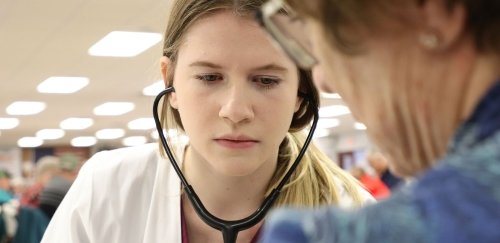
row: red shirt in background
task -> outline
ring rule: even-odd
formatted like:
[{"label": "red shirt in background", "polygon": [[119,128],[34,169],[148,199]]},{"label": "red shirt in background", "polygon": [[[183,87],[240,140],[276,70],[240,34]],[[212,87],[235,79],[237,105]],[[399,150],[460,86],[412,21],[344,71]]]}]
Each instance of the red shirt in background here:
[{"label": "red shirt in background", "polygon": [[389,188],[377,177],[370,176],[365,174],[360,177],[359,180],[364,186],[368,192],[372,194],[372,196],[376,199],[382,199],[388,197],[391,193]]}]

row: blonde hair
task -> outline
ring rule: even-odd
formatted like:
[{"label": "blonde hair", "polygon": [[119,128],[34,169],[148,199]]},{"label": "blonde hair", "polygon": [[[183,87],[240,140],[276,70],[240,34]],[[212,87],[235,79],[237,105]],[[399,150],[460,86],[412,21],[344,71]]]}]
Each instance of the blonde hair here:
[{"label": "blonde hair", "polygon": [[[341,169],[316,147],[311,143],[308,149],[274,206],[286,205],[303,206],[318,206],[324,204],[336,204],[340,201],[339,187],[343,188],[356,204],[360,205],[363,200],[356,180],[346,172]],[[168,86],[172,86],[179,46],[183,40],[184,35],[192,24],[202,18],[221,11],[232,11],[237,15],[243,17],[252,17],[253,13],[265,0],[241,0],[236,3],[232,0],[175,0],[172,4],[164,38],[163,55],[169,58],[171,62],[166,79]],[[311,72],[298,69],[299,75],[299,92],[304,98],[298,111],[294,114],[289,132],[281,144],[279,150],[278,165],[273,177],[270,182],[267,194],[277,186],[296,158],[305,140],[305,136],[301,130],[308,126],[314,114],[314,110],[319,102],[319,96],[312,83]],[[167,128],[177,127],[183,130],[183,126],[178,112],[169,105],[168,99],[164,99],[161,116],[162,125]],[[160,144],[160,152],[163,150]]]}]

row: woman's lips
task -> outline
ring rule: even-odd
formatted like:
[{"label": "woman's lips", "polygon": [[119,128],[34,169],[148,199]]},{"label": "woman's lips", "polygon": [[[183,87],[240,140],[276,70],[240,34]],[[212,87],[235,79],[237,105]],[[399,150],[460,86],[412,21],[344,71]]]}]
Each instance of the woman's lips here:
[{"label": "woman's lips", "polygon": [[223,138],[219,139],[215,139],[216,143],[224,147],[232,149],[246,149],[254,147],[258,142],[259,141],[253,140],[240,140],[226,139]]}]

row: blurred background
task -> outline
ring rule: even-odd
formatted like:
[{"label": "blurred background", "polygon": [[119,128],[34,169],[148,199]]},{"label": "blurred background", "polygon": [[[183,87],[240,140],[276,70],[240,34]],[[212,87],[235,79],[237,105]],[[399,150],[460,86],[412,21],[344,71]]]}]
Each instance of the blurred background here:
[{"label": "blurred background", "polygon": [[[20,177],[34,167],[34,163],[43,156],[73,153],[84,159],[101,150],[134,145],[156,141],[157,137],[151,113],[154,96],[162,89],[163,85],[160,80],[158,60],[161,55],[162,32],[165,25],[167,0],[108,0],[104,1],[90,0],[0,0],[0,168],[5,168],[15,177]],[[365,162],[365,155],[372,147],[366,137],[364,125],[356,122],[338,94],[322,94],[319,126],[316,132],[315,141],[328,155],[346,169]]]}]

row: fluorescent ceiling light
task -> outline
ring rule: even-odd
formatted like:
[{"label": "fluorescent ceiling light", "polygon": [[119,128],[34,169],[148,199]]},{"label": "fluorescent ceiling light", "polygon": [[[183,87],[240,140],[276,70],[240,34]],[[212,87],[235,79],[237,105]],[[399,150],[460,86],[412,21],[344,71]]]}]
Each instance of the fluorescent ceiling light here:
[{"label": "fluorescent ceiling light", "polygon": [[367,129],[365,125],[363,123],[357,122],[354,124],[355,129],[360,130],[365,130]]},{"label": "fluorescent ceiling light", "polygon": [[124,114],[133,110],[135,107],[134,103],[128,102],[107,102],[95,107],[93,111],[95,115],[102,116],[116,116]]},{"label": "fluorescent ceiling light", "polygon": [[132,136],[123,139],[122,142],[124,146],[134,146],[138,145],[145,144],[147,141],[146,137],[142,136]]},{"label": "fluorescent ceiling light", "polygon": [[88,147],[92,146],[96,144],[97,140],[95,137],[89,136],[80,136],[82,137],[77,137],[72,139],[70,143],[71,143],[72,146],[77,147]]},{"label": "fluorescent ceiling light", "polygon": [[89,84],[89,79],[85,77],[50,77],[44,81],[37,86],[38,92],[43,93],[52,93],[65,94],[74,93],[78,91]]},{"label": "fluorescent ceiling light", "polygon": [[90,118],[67,118],[60,123],[60,128],[67,130],[82,130],[87,128],[93,125],[93,120]]},{"label": "fluorescent ceiling light", "polygon": [[6,109],[7,114],[12,115],[30,115],[37,114],[44,110],[46,108],[46,104],[42,102],[24,101],[16,101],[9,105]]},{"label": "fluorescent ceiling light", "polygon": [[134,130],[147,130],[152,129],[156,127],[155,122],[153,118],[139,118],[129,122],[127,125],[129,129]]},{"label": "fluorescent ceiling light", "polygon": [[19,119],[15,118],[0,118],[0,129],[12,129],[18,126],[19,124]]},{"label": "fluorescent ceiling light", "polygon": [[112,31],[92,46],[88,51],[89,55],[96,56],[124,57],[131,57],[136,56],[161,41],[162,35],[158,33],[137,32],[117,31]]},{"label": "fluorescent ceiling light", "polygon": [[320,95],[322,98],[331,99],[341,99],[341,96],[337,93],[331,93],[321,92]]},{"label": "fluorescent ceiling light", "polygon": [[142,90],[143,95],[148,96],[156,96],[162,91],[165,89],[165,85],[162,79],[146,87]]},{"label": "fluorescent ceiling light", "polygon": [[19,147],[37,147],[42,145],[43,144],[43,140],[39,138],[35,137],[24,137],[20,139],[19,139],[17,143]]},{"label": "fluorescent ceiling light", "polygon": [[64,130],[60,129],[41,129],[43,130],[39,130],[36,134],[36,137],[46,140],[54,139],[58,139],[64,136],[65,134]]},{"label": "fluorescent ceiling light", "polygon": [[330,133],[328,129],[316,129],[314,135],[313,133],[313,138],[317,138],[326,137],[330,135]]},{"label": "fluorescent ceiling light", "polygon": [[318,121],[317,125],[317,129],[324,129],[331,128],[339,126],[340,122],[338,119],[334,118],[320,118]]},{"label": "fluorescent ceiling light", "polygon": [[343,115],[351,113],[350,112],[350,109],[349,111],[348,107],[341,105],[333,105],[329,106],[321,107],[319,111],[319,116],[322,117],[334,117]]},{"label": "fluorescent ceiling light", "polygon": [[125,135],[125,131],[123,129],[119,129],[118,128],[114,129],[102,129],[96,132],[96,134],[95,134],[98,139],[115,139],[123,137]]}]

